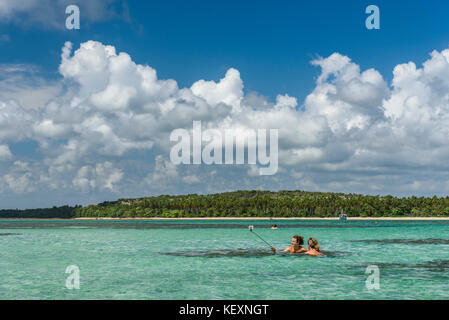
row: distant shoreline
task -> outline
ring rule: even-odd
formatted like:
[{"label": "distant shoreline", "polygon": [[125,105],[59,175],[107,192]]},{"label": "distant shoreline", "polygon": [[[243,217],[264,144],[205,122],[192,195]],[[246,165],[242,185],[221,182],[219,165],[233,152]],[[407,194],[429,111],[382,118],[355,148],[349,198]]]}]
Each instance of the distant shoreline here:
[{"label": "distant shoreline", "polygon": [[418,221],[449,220],[449,197],[419,197],[398,198],[390,195],[380,196],[324,192],[312,192],[297,190],[268,191],[248,190],[238,190],[236,191],[212,194],[161,195],[130,199],[121,199],[83,206],[79,205],[32,209],[6,209],[0,210],[0,219],[6,218],[41,219],[112,220],[159,220],[163,221],[216,220],[256,220],[265,221],[269,219],[284,220],[307,220],[314,221],[337,220],[341,214],[349,216],[349,220],[357,221],[382,220],[389,221],[414,220]]},{"label": "distant shoreline", "polygon": [[[243,221],[248,220],[257,220],[266,221],[271,219],[273,221],[286,221],[303,220],[326,221],[336,221],[340,219],[337,217],[307,217],[309,218],[301,217],[289,218],[281,217],[277,218],[261,217],[203,217],[195,218],[191,217],[179,218],[150,218],[146,217],[124,218],[100,217],[98,218],[82,217],[77,218],[6,218],[0,218],[0,221],[17,220],[64,220],[68,221],[72,220],[81,221],[106,221],[110,220],[114,221],[127,220],[132,221],[136,220],[159,221],[203,221],[208,220],[212,221],[219,220],[239,220]],[[449,217],[372,217],[348,217],[346,221],[419,221],[449,221]]]},{"label": "distant shoreline", "polygon": [[[339,217],[310,217],[306,218],[304,217],[286,218],[282,217],[278,218],[260,217],[204,217],[194,218],[190,217],[180,218],[149,218],[145,217],[127,218],[121,218],[101,217],[97,218],[85,217],[78,218],[68,219],[71,220],[159,220],[163,221],[178,220],[271,220],[323,220],[339,220]],[[346,221],[355,220],[420,220],[449,220],[449,217],[376,217],[378,218],[370,217],[348,217]]]}]

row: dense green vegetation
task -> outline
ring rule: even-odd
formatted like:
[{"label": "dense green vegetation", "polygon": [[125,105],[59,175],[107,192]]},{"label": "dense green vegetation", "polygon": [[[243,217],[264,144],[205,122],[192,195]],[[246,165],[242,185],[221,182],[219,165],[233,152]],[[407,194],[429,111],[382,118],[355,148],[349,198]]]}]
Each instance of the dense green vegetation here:
[{"label": "dense green vegetation", "polygon": [[71,218],[75,217],[75,211],[79,206],[74,207],[66,206],[57,207],[38,209],[17,210],[19,209],[12,210],[0,210],[0,218]]},{"label": "dense green vegetation", "polygon": [[198,195],[194,194],[174,196],[165,195],[133,199],[122,199],[112,202],[104,202],[96,205],[68,207],[54,207],[50,209],[15,210],[0,210],[0,218],[61,218],[84,217],[107,217],[120,218],[143,217],[164,217],[168,218],[187,217],[338,217],[342,212],[351,217],[388,217],[449,216],[449,197],[440,198],[436,197],[429,198],[419,197],[398,198],[391,196],[370,196],[353,194],[294,191],[281,191],[277,192],[263,191],[237,191],[233,192],[207,195]]}]

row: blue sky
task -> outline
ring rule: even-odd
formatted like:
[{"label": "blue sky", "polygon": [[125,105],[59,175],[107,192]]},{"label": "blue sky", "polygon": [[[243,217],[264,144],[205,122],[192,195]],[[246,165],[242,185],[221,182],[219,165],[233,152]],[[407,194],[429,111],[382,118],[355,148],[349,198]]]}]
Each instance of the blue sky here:
[{"label": "blue sky", "polygon": [[[449,24],[447,17],[449,5],[446,1],[375,1],[381,10],[381,30],[371,31],[364,27],[366,17],[365,8],[373,1],[283,1],[279,3],[271,1],[202,1],[127,1],[131,21],[121,18],[95,23],[83,20],[83,1],[78,2],[81,9],[81,29],[76,31],[31,25],[27,25],[23,22],[0,24],[0,34],[9,34],[10,41],[2,44],[0,59],[1,63],[29,63],[41,66],[48,76],[57,76],[57,67],[60,62],[59,47],[69,40],[76,46],[87,40],[95,40],[114,45],[121,51],[129,53],[137,63],[148,64],[155,68],[161,78],[174,78],[183,86],[189,86],[198,79],[218,79],[230,67],[236,67],[243,75],[247,90],[253,90],[274,97],[279,91],[301,97],[313,87],[313,78],[319,72],[309,64],[317,55],[327,56],[337,51],[349,56],[364,68],[374,67],[391,79],[391,70],[398,63],[412,61],[423,62],[431,50],[446,48],[448,40]],[[63,25],[66,16],[62,13],[58,18]],[[118,13],[124,12],[120,5],[116,3]]]},{"label": "blue sky", "polygon": [[[403,195],[446,195],[449,190],[448,180],[449,170],[445,165],[446,147],[441,137],[445,135],[446,88],[441,76],[447,70],[439,63],[449,45],[449,3],[445,1],[274,1],[140,1],[108,0],[102,1],[30,0],[18,2],[6,0],[0,6],[0,101],[4,118],[9,112],[18,118],[9,117],[9,127],[22,131],[0,134],[0,199],[6,207],[29,207],[79,203],[83,204],[119,198],[163,193],[214,192],[245,188],[297,189]],[[247,169],[215,166],[195,168],[185,167],[173,168],[167,159],[168,153],[164,140],[171,129],[159,137],[154,133],[146,140],[138,133],[129,134],[114,121],[125,113],[135,115],[133,102],[153,98],[136,92],[131,103],[118,107],[120,115],[92,102],[92,97],[104,89],[94,80],[103,81],[101,71],[92,75],[93,83],[83,81],[85,75],[63,68],[75,65],[83,56],[74,52],[89,41],[95,41],[97,54],[107,46],[113,46],[117,53],[126,52],[135,65],[149,66],[156,71],[159,80],[174,79],[179,89],[191,87],[200,80],[228,83],[235,89],[220,94],[238,95],[241,108],[283,107],[276,100],[279,95],[296,99],[295,111],[279,111],[279,119],[299,119],[292,127],[318,128],[314,137],[304,140],[281,133],[280,149],[285,151],[279,174],[273,177],[253,177]],[[65,29],[65,7],[69,4],[78,4],[81,12],[81,30]],[[365,9],[370,3],[380,7],[381,30],[365,29]],[[89,108],[78,122],[69,121],[61,115],[75,97],[80,109]],[[412,61],[423,73],[418,80],[412,70],[403,71],[414,81],[411,85],[398,74],[392,74],[396,67]],[[122,152],[96,153],[108,140],[126,141]],[[97,141],[98,133],[91,125],[101,126],[99,118],[114,133]],[[212,98],[192,90],[193,94],[207,103],[212,114],[218,112]],[[78,157],[63,163],[62,156],[72,145],[76,145]],[[251,119],[263,119],[274,115],[261,108]],[[202,120],[223,128],[222,119],[203,116]],[[245,124],[244,116],[231,113],[229,117],[237,124]],[[355,103],[342,86],[350,89],[355,80],[359,85],[349,93],[358,96]],[[61,60],[62,47],[71,50],[67,62]],[[338,70],[324,77],[324,69],[339,64]],[[134,183],[142,175],[148,178],[146,183]],[[172,97],[186,94],[167,89]],[[231,69],[239,72],[237,79],[227,72]],[[362,73],[372,68],[376,70],[376,75]],[[432,58],[428,55],[435,49],[440,55]],[[98,90],[86,93],[90,87],[98,85]],[[342,123],[356,123],[357,134],[351,126]],[[118,75],[133,78],[133,72]],[[327,85],[334,86],[335,93],[328,91]],[[397,143],[403,148],[392,148],[391,143]],[[241,97],[238,89],[241,82],[243,90]],[[426,71],[422,64],[430,60]],[[226,180],[234,175],[233,184]],[[182,121],[173,116],[173,123]],[[320,121],[327,117],[324,127]]]}]

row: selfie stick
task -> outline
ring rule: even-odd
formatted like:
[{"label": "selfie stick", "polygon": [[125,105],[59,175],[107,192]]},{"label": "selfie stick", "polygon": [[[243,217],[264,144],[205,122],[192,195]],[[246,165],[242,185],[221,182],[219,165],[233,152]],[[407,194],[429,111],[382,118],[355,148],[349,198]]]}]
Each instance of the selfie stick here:
[{"label": "selfie stick", "polygon": [[255,226],[249,226],[249,230],[263,241],[268,245],[269,245],[271,249],[272,246],[260,236],[255,232],[253,231],[254,227]]}]

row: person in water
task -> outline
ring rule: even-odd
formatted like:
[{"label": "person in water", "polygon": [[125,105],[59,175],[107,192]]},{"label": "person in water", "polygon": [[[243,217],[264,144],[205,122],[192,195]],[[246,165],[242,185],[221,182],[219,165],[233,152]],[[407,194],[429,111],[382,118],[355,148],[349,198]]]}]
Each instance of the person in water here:
[{"label": "person in water", "polygon": [[318,244],[318,240],[315,238],[311,237],[308,241],[308,249],[310,249],[306,252],[304,253],[313,256],[319,256],[323,255],[320,250],[320,245]]},{"label": "person in water", "polygon": [[277,225],[275,224],[273,225],[272,225],[271,229],[275,230],[278,229]]},{"label": "person in water", "polygon": [[[291,242],[293,244],[281,252],[286,253],[304,253],[308,250],[301,246],[304,244],[304,239],[302,236],[296,235],[294,237],[293,235]],[[274,254],[275,252],[276,254],[276,250],[274,247],[270,247]]]}]

